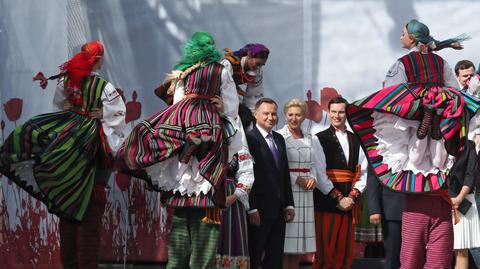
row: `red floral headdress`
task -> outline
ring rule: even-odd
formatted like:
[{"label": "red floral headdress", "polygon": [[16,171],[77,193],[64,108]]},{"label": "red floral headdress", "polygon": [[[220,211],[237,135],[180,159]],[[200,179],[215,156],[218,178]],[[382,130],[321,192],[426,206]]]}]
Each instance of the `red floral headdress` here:
[{"label": "red floral headdress", "polygon": [[42,89],[46,89],[49,80],[57,79],[61,77],[66,77],[66,88],[69,92],[67,97],[72,104],[77,105],[81,105],[82,101],[82,96],[81,92],[82,88],[82,79],[90,74],[96,61],[102,57],[104,53],[104,47],[99,41],[93,41],[85,44],[81,47],[81,51],[72,57],[71,59],[60,66],[61,71],[59,74],[46,78],[42,72],[37,73],[33,80],[39,80]]},{"label": "red floral headdress", "polygon": [[102,44],[97,41],[93,41],[83,45],[80,52],[78,53],[68,61],[61,65],[60,70],[65,73],[68,79],[66,86],[70,88],[77,89],[82,89],[81,80],[85,77],[89,75],[92,71],[94,64],[99,58],[103,57],[104,52],[104,48]]}]

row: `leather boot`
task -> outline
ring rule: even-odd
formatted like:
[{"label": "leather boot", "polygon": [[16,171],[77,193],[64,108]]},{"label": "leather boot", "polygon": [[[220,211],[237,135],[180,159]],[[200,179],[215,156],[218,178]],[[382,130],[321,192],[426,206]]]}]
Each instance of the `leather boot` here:
[{"label": "leather boot", "polygon": [[431,138],[434,140],[441,140],[442,138],[442,133],[440,125],[441,115],[443,111],[443,109],[435,109],[432,120],[431,127]]},{"label": "leather boot", "polygon": [[424,111],[422,121],[421,121],[417,130],[417,138],[422,139],[423,139],[427,136],[428,132],[429,131],[433,116],[433,107],[430,105],[426,105],[423,107]]},{"label": "leather boot", "polygon": [[195,154],[202,141],[201,141],[199,133],[189,133],[186,138],[186,142],[182,150],[179,155],[179,161],[186,164],[188,163],[191,157],[191,156]]}]

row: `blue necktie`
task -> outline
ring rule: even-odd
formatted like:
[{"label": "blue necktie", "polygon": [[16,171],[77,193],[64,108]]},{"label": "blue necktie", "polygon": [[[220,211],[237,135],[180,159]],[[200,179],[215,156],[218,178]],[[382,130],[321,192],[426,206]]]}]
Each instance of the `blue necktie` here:
[{"label": "blue necktie", "polygon": [[277,168],[280,167],[280,156],[278,150],[275,145],[272,134],[270,133],[268,133],[267,137],[266,135],[268,145],[274,158]]}]

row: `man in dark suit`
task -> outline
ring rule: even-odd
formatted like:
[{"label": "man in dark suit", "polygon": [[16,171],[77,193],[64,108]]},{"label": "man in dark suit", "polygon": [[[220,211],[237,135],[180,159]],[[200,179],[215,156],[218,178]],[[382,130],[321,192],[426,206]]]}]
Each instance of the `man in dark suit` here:
[{"label": "man in dark suit", "polygon": [[383,186],[378,180],[370,165],[368,171],[367,183],[368,203],[368,209],[371,223],[376,225],[382,222],[382,228],[384,239],[385,260],[384,269],[398,269],[400,265],[401,234],[402,216],[405,200],[405,193],[395,192],[390,189]]},{"label": "man in dark suit", "polygon": [[249,241],[251,269],[257,269],[261,262],[262,253],[265,252],[262,268],[267,269],[282,269],[285,231],[285,223],[294,220],[294,205],[287,159],[285,141],[281,135],[271,130],[278,120],[277,111],[277,104],[272,99],[262,98],[256,103],[254,115],[257,123],[250,132],[246,134],[250,152],[254,160],[254,169],[255,181],[250,192],[249,229]]}]

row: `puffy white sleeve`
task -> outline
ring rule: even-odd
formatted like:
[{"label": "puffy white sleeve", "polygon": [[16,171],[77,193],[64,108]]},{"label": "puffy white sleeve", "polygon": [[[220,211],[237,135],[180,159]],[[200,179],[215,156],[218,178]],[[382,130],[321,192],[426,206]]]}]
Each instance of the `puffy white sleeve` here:
[{"label": "puffy white sleeve", "polygon": [[405,71],[405,68],[402,62],[398,61],[396,61],[389,69],[385,78],[384,85],[384,87],[386,87],[398,84],[405,83],[408,81]]},{"label": "puffy white sleeve", "polygon": [[254,182],[253,158],[250,154],[244,130],[241,122],[238,122],[239,126],[238,134],[240,135],[242,142],[242,148],[238,152],[238,160],[239,168],[236,174],[236,178],[238,182],[234,193],[242,203],[245,207],[245,211],[249,209],[249,199],[248,195]]},{"label": "puffy white sleeve", "polygon": [[263,71],[260,69],[256,72],[255,77],[255,81],[252,83],[248,83],[245,91],[245,95],[243,98],[243,103],[252,111],[254,111],[256,102],[260,99],[264,97],[263,80]]},{"label": "puffy white sleeve", "polygon": [[[470,120],[468,137],[470,140],[475,141],[477,135],[480,135],[480,109]],[[471,78],[471,79],[468,85],[468,87],[467,92],[471,95],[478,99],[480,98],[480,74],[479,76],[478,74]]]},{"label": "puffy white sleeve", "polygon": [[356,182],[355,183],[354,187],[362,193],[363,193],[364,189],[365,191],[367,179],[367,174],[368,162],[363,150],[360,147],[358,163],[359,162],[361,166],[361,171],[359,180]]},{"label": "puffy white sleeve", "polygon": [[468,85],[468,93],[472,95],[478,99],[480,99],[480,74],[479,76],[478,74],[471,78],[471,79]]},{"label": "puffy white sleeve", "polygon": [[453,71],[447,61],[444,61],[444,71],[443,69],[444,74],[445,86],[450,87],[457,89],[459,88],[459,84],[455,76]]},{"label": "puffy white sleeve", "polygon": [[237,132],[234,136],[229,139],[229,145],[228,149],[229,153],[228,160],[230,161],[235,153],[236,153],[243,149],[242,135],[240,131],[241,122],[238,114],[238,110],[239,102],[235,84],[233,80],[232,76],[228,69],[229,68],[223,68],[221,76],[221,96],[223,103],[224,113],[232,124],[237,128]]},{"label": "puffy white sleeve", "polygon": [[175,88],[173,100],[173,104],[177,103],[178,102],[183,99],[185,95],[184,90],[184,82],[183,80],[179,80],[176,85]]},{"label": "puffy white sleeve", "polygon": [[[480,135],[480,110],[470,119],[469,130],[469,138],[470,140],[475,141],[475,137],[476,135]],[[471,78],[471,79],[468,85],[468,93],[475,97],[475,98],[480,99],[480,74],[479,76],[478,74]]]},{"label": "puffy white sleeve", "polygon": [[316,188],[320,190],[323,194],[327,195],[334,187],[333,183],[328,177],[326,171],[326,158],[323,149],[317,136],[313,136],[312,145],[314,156],[313,166],[316,173],[316,180],[317,178]]},{"label": "puffy white sleeve", "polygon": [[225,70],[233,77],[233,68],[231,64],[231,62],[226,59],[223,59],[220,63],[223,65]]},{"label": "puffy white sleeve", "polygon": [[221,63],[224,67],[221,77],[222,82],[221,87],[221,97],[224,104],[224,114],[233,122],[237,125],[238,129],[236,134],[229,140],[229,161],[235,153],[238,153],[238,158],[239,168],[236,174],[236,178],[238,182],[235,192],[234,192],[247,211],[249,208],[249,204],[248,195],[254,181],[253,160],[252,156],[250,154],[246,137],[245,132],[238,114],[238,110],[239,102],[235,84],[232,75],[233,69],[230,62],[224,58]]},{"label": "puffy white sleeve", "polygon": [[125,125],[126,107],[124,102],[120,95],[111,83],[107,83],[102,93],[101,98],[103,106],[103,111],[102,126],[109,145],[114,154],[120,147],[124,140],[125,136],[123,132]]},{"label": "puffy white sleeve", "polygon": [[224,114],[225,114],[232,119],[236,119],[238,116],[238,110],[239,102],[235,84],[231,72],[227,68],[223,68],[221,76],[221,97],[223,101],[224,107]]},{"label": "puffy white sleeve", "polygon": [[59,81],[59,82],[56,87],[54,96],[53,100],[53,104],[54,108],[59,110],[63,110],[64,101],[66,98],[64,94],[64,85],[63,81]]}]

